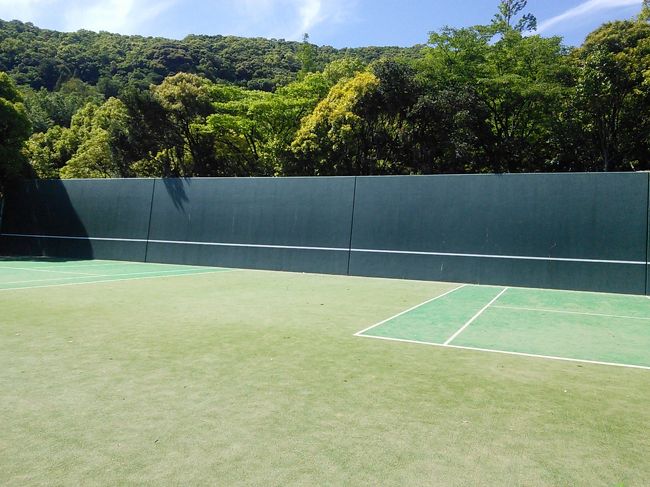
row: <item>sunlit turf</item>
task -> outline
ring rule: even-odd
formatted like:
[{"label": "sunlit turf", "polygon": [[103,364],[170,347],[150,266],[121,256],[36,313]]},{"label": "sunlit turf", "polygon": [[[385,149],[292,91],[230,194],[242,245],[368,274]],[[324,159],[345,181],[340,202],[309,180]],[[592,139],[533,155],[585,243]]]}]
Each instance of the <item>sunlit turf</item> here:
[{"label": "sunlit turf", "polygon": [[[456,287],[451,284],[414,282],[237,270],[130,280],[0,291],[0,485],[405,485],[647,485],[650,478],[650,437],[645,426],[650,424],[650,371],[501,355],[360,338],[354,333]],[[505,294],[503,303],[520,306],[517,296]]]}]

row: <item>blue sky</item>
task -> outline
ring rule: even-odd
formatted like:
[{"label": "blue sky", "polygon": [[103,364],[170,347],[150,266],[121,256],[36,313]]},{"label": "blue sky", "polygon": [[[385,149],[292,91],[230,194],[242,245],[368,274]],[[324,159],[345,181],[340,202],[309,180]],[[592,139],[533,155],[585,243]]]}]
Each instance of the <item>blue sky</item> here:
[{"label": "blue sky", "polygon": [[[397,45],[406,46],[426,42],[428,32],[449,25],[457,27],[489,22],[499,0],[180,0],[0,0],[0,18],[7,20],[16,19],[32,22],[41,27],[67,31],[73,31],[81,28],[115,32],[181,38],[190,33],[272,37],[299,40],[303,32],[309,32],[313,43],[338,47],[376,45]],[[542,35],[562,35],[568,45],[580,44],[586,34],[606,20],[632,18],[640,9],[642,0],[529,0],[528,10],[537,15]]]}]

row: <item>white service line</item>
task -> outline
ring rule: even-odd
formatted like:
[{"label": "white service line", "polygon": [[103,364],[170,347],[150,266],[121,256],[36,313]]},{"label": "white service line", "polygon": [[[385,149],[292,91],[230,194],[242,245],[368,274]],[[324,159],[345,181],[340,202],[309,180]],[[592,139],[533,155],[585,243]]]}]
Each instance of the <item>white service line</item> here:
[{"label": "white service line", "polygon": [[510,288],[506,287],[494,298],[485,306],[477,313],[466,323],[455,333],[443,344],[448,345],[456,338],[479,317],[495,302]]},{"label": "white service line", "polygon": [[641,320],[650,321],[650,317],[641,317],[627,316],[615,315],[596,313],[582,312],[568,311],[558,310],[544,309],[510,306],[496,305],[491,307],[494,309],[502,309],[515,310],[535,312],[548,313],[564,314],[577,315],[599,317],[603,317],[624,319]]},{"label": "white service line", "polygon": [[[143,272],[124,273],[112,274],[86,274],[87,277],[81,276],[41,279],[4,282],[0,282],[0,286],[10,284],[19,284],[50,281],[58,281],[78,279],[101,278],[121,277],[130,276],[136,278],[139,276],[143,276],[155,274],[161,274],[178,273],[178,275],[198,274],[205,273],[205,271],[201,272],[196,272],[196,270],[188,269],[186,270],[151,271]],[[209,272],[213,273],[222,272],[227,272],[227,270],[214,270]]]},{"label": "white service line", "polygon": [[118,279],[106,279],[94,281],[90,281],[61,284],[55,284],[39,286],[18,287],[10,288],[0,288],[0,292],[7,291],[29,290],[34,289],[71,286],[101,283],[109,283],[127,281],[150,279],[170,278],[177,277],[192,276],[210,274],[214,274],[234,272],[234,269],[230,269],[225,271],[214,271],[190,273],[156,276],[149,276]]},{"label": "white service line", "polygon": [[444,293],[440,295],[426,301],[401,312],[393,316],[373,325],[358,332],[354,335],[359,336],[370,330],[388,322],[425,305],[440,299],[458,290],[468,286],[468,284],[463,284]]},{"label": "white service line", "polygon": [[3,267],[3,269],[20,270],[27,271],[46,272],[50,273],[69,274],[73,274],[79,276],[93,276],[96,274],[91,274],[80,272],[71,272],[61,271],[49,270],[37,268],[10,267]]},{"label": "white service line", "polygon": [[431,346],[435,347],[462,350],[483,352],[499,354],[542,359],[576,363],[580,363],[636,369],[650,370],[650,366],[633,365],[627,364],[579,359],[517,352],[505,351],[465,346],[460,346],[402,339],[368,335],[359,335],[363,338],[366,338],[397,342]]}]

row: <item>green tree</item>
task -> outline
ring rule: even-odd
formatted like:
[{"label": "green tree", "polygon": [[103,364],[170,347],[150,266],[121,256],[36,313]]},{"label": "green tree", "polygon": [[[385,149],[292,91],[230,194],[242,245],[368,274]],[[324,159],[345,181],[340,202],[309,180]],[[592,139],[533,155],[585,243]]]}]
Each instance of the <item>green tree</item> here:
[{"label": "green tree", "polygon": [[4,190],[10,179],[17,176],[24,170],[25,165],[21,150],[24,142],[30,135],[30,124],[20,95],[14,83],[6,73],[0,72],[0,193]]},{"label": "green tree", "polygon": [[71,158],[78,148],[78,145],[71,130],[67,128],[56,125],[45,132],[40,132],[34,133],[26,143],[24,150],[24,154],[37,177],[44,179],[56,179],[60,177],[60,171]]},{"label": "green tree", "polygon": [[497,33],[504,33],[513,30],[522,33],[536,30],[537,26],[537,19],[533,14],[527,13],[520,15],[522,11],[527,7],[528,0],[501,0],[497,14],[493,17],[492,26]]},{"label": "green tree", "polygon": [[333,87],[325,99],[318,104],[313,113],[305,117],[293,143],[292,148],[301,162],[302,173],[309,175],[330,175],[371,174],[367,149],[368,120],[364,118],[364,112],[373,105],[371,101],[381,82],[373,73],[363,72],[348,80],[343,81]]},{"label": "green tree", "polygon": [[[499,38],[494,40],[495,30],[484,26],[461,29],[447,29],[431,35],[429,48],[419,65],[422,79],[435,91],[442,91],[453,86],[457,91],[476,95],[476,101],[480,104],[479,111],[488,114],[486,121],[492,132],[492,141],[482,138],[488,145],[484,149],[489,161],[487,169],[494,171],[542,170],[546,161],[554,158],[553,148],[549,144],[563,99],[569,86],[570,70],[566,62],[566,52],[559,37],[543,38],[539,36],[524,36],[518,28],[508,28],[506,15]],[[510,4],[516,14],[525,4]]]},{"label": "green tree", "polygon": [[88,104],[73,117],[71,129],[72,136],[78,144],[76,151],[60,172],[61,178],[95,178],[128,177],[133,175],[129,161],[120,149],[124,146],[124,140],[128,138],[128,129],[129,125],[128,112],[124,104],[118,98],[111,98],[99,107],[93,104]]},{"label": "green tree", "polygon": [[574,109],[586,136],[594,148],[598,159],[598,166],[602,171],[641,169],[650,169],[650,121],[647,115],[650,111],[650,85],[647,80],[650,67],[650,24],[642,20],[613,22],[606,24],[588,36],[583,46],[575,52],[573,57],[578,73]]},{"label": "green tree", "polygon": [[210,175],[214,160],[213,140],[209,131],[204,130],[207,118],[213,111],[211,94],[209,81],[196,75],[183,73],[166,78],[160,85],[151,88],[154,98],[165,112],[167,121],[166,126],[174,131],[174,137],[167,139],[174,142],[172,146],[163,147],[155,157],[163,160],[163,164],[173,167],[178,176],[193,176]]},{"label": "green tree", "polygon": [[298,48],[297,52],[297,56],[300,62],[301,67],[298,76],[299,78],[303,77],[308,73],[316,71],[317,54],[316,49],[310,42],[309,34],[305,33],[302,42]]}]

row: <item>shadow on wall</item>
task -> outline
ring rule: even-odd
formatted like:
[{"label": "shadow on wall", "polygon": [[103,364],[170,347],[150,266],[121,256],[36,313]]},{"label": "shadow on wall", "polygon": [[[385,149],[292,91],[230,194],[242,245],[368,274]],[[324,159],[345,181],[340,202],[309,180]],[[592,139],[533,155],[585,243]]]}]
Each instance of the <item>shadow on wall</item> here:
[{"label": "shadow on wall", "polygon": [[94,259],[93,248],[84,224],[78,214],[68,194],[68,187],[64,182],[56,180],[22,181],[9,191],[6,196],[0,234],[0,254],[7,256],[49,257],[59,259]]},{"label": "shadow on wall", "polygon": [[185,186],[190,187],[191,183],[191,179],[161,179],[176,209],[185,212],[185,204],[189,202],[189,200]]}]

